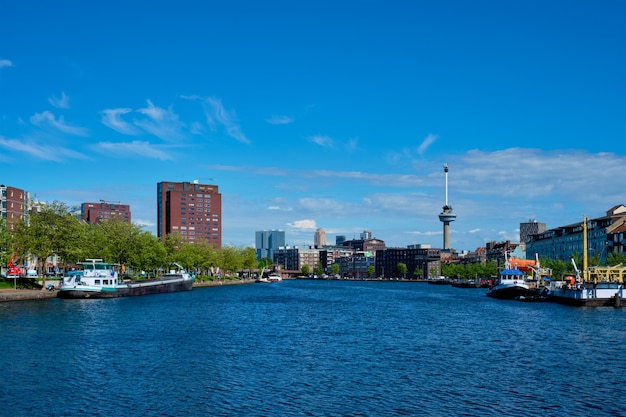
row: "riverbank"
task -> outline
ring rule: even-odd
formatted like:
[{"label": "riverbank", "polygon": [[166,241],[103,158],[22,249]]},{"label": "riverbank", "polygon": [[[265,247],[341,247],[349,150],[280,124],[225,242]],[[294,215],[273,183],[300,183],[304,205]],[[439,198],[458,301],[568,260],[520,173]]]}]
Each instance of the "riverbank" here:
[{"label": "riverbank", "polygon": [[[31,300],[56,298],[58,291],[54,290],[52,291],[41,289],[0,289],[0,302],[20,301]],[[214,281],[194,282],[193,288],[199,288],[214,287],[226,285],[248,284],[256,282],[253,280],[216,280]]]}]

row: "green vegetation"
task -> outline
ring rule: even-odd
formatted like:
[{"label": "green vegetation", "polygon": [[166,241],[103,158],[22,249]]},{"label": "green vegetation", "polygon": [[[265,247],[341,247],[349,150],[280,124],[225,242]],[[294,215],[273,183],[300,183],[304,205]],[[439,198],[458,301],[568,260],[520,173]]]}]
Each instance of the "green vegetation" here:
[{"label": "green vegetation", "polygon": [[254,248],[243,248],[228,246],[218,249],[203,240],[192,244],[188,243],[178,234],[167,235],[164,243],[150,232],[142,230],[141,226],[114,219],[97,224],[88,224],[71,215],[66,204],[56,202],[42,205],[38,211],[33,210],[29,215],[28,223],[18,223],[13,230],[8,231],[4,220],[0,221],[0,261],[5,267],[12,254],[22,261],[33,255],[38,259],[36,267],[39,276],[45,276],[45,260],[56,255],[60,264],[74,264],[89,258],[99,258],[107,262],[120,264],[122,273],[144,271],[149,275],[158,275],[161,271],[168,270],[173,261],[182,265],[188,270],[196,273],[200,279],[213,279],[234,274],[238,271],[257,268],[256,254]]}]

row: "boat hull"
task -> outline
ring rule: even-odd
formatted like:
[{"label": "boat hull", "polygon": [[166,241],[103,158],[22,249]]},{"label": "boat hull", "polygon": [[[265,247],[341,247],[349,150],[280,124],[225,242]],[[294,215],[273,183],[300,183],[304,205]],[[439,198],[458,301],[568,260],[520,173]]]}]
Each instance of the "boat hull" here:
[{"label": "boat hull", "polygon": [[192,280],[184,279],[179,280],[157,280],[118,285],[117,287],[96,289],[81,289],[79,285],[74,288],[61,288],[57,297],[66,299],[109,298],[114,298],[132,296],[137,296],[177,292],[188,291],[192,290],[193,284]]},{"label": "boat hull", "polygon": [[566,305],[579,306],[599,307],[604,306],[622,306],[621,300],[626,296],[626,292],[621,284],[617,283],[599,283],[595,285],[592,284],[575,288],[555,282],[548,293],[548,299],[553,302]]},{"label": "boat hull", "polygon": [[492,298],[513,300],[519,297],[528,297],[540,294],[537,290],[527,288],[522,286],[509,285],[511,286],[497,286],[492,288],[487,292],[487,296]]}]

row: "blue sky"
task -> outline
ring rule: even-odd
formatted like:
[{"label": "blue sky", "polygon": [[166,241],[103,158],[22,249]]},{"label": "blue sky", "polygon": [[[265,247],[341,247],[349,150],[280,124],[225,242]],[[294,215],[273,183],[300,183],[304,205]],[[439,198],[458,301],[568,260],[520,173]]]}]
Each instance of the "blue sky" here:
[{"label": "blue sky", "polygon": [[315,228],[324,227],[331,242],[338,233],[352,239],[365,229],[392,247],[419,243],[442,247],[442,225],[437,218],[445,201],[443,163],[449,163],[449,202],[458,218],[451,226],[451,247],[470,251],[490,241],[519,240],[519,223],[534,219],[554,227],[601,215],[612,206],[626,202],[624,183],[626,160],[626,3],[621,1],[283,1],[110,1],[106,2],[5,0],[0,7],[0,182],[30,191],[39,201],[59,200],[71,205],[104,199],[131,205],[133,220],[156,234],[156,182],[197,180],[218,185],[223,196],[223,244],[253,247],[255,230],[283,229],[288,245],[312,245]]}]

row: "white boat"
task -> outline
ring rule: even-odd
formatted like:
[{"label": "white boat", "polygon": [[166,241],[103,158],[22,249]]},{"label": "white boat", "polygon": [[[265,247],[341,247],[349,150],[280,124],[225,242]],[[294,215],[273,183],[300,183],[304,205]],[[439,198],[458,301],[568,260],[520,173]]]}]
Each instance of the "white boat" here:
[{"label": "white boat", "polygon": [[267,277],[262,276],[255,281],[258,283],[271,283],[280,282],[282,281],[282,277],[277,273],[273,272],[274,273],[270,273]]},{"label": "white boat", "polygon": [[624,288],[626,277],[626,267],[619,265],[608,267],[587,267],[587,221],[585,216],[582,226],[583,230],[583,272],[582,276],[573,259],[572,263],[575,271],[575,277],[569,277],[565,280],[551,281],[548,293],[548,299],[557,303],[578,306],[621,306],[621,301],[626,295]]},{"label": "white boat", "polygon": [[116,264],[102,262],[102,259],[89,259],[82,263],[83,270],[70,271],[62,280],[59,287],[58,298],[110,298],[174,292],[192,290],[193,276],[187,272],[179,264],[173,263],[178,269],[172,270],[158,278],[132,281],[132,280],[120,280]]},{"label": "white boat", "polygon": [[272,273],[270,274],[269,274],[268,278],[267,278],[269,282],[278,282],[282,281],[282,277],[277,273]]}]

